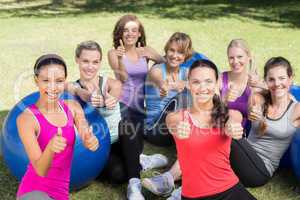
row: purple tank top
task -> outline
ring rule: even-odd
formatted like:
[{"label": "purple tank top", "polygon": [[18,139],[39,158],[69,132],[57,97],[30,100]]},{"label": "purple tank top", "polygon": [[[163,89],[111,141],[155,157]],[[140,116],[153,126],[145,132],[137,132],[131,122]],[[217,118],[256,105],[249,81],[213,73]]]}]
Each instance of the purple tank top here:
[{"label": "purple tank top", "polygon": [[[35,190],[42,191],[48,194],[52,198],[56,200],[69,200],[69,190],[70,176],[71,166],[73,155],[73,150],[75,139],[74,120],[71,112],[63,101],[59,102],[65,113],[67,118],[67,122],[65,126],[62,127],[62,136],[66,138],[67,142],[67,146],[63,152],[55,154],[47,175],[44,177],[38,176],[35,170],[30,162],[26,172],[23,177],[18,189],[17,196],[19,197],[24,194]],[[40,130],[37,140],[40,147],[43,152],[47,145],[53,136],[57,133],[58,127],[50,123],[38,109],[35,104],[28,107],[34,115],[39,124]]]},{"label": "purple tank top", "polygon": [[144,89],[146,77],[148,70],[148,65],[145,57],[140,57],[136,63],[131,62],[125,55],[122,60],[125,67],[128,75],[128,79],[123,83],[122,90],[122,95],[120,101],[126,105],[132,108],[137,109],[143,109],[144,107],[144,98],[145,94]]},{"label": "purple tank top", "polygon": [[[243,127],[248,129],[249,127],[250,122],[248,119],[248,101],[250,97],[251,93],[251,91],[249,87],[247,86],[241,96],[237,98],[234,102],[228,102],[227,105],[229,109],[234,109],[240,111],[243,117],[243,119],[242,123]],[[228,72],[223,72],[222,75],[222,84],[221,95],[223,98],[227,94],[228,88]]]}]

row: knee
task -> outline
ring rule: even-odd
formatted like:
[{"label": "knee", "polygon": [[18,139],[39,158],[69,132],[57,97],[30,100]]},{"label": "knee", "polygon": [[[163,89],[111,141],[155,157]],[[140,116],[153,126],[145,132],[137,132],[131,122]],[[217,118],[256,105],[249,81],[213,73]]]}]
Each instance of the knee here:
[{"label": "knee", "polygon": [[117,157],[113,157],[115,158],[111,159],[107,168],[108,174],[108,178],[110,182],[117,184],[125,183],[127,180],[127,175],[124,163],[123,163],[121,158]]}]

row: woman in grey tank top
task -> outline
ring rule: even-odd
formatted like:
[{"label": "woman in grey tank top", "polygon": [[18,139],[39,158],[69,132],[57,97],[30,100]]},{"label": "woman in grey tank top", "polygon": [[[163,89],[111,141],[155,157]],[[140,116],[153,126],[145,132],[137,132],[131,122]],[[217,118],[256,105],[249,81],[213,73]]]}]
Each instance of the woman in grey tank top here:
[{"label": "woman in grey tank top", "polygon": [[249,134],[248,139],[244,138],[239,140],[233,140],[232,142],[230,159],[232,168],[240,179],[241,182],[247,187],[255,187],[263,185],[272,177],[274,172],[278,168],[280,160],[284,153],[287,149],[296,131],[300,126],[300,104],[294,101],[289,91],[292,81],[293,72],[289,61],[282,57],[273,57],[267,61],[264,67],[264,79],[268,88],[268,90],[255,94],[251,98],[249,108],[249,119],[252,120],[252,126]]}]

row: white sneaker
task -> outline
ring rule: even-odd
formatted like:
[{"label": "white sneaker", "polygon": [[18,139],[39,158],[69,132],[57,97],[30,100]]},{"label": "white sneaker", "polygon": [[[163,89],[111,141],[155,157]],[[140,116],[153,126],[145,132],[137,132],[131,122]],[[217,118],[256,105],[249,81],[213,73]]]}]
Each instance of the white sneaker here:
[{"label": "white sneaker", "polygon": [[183,188],[180,187],[174,190],[169,198],[166,199],[168,200],[181,200],[181,189]]},{"label": "white sneaker", "polygon": [[142,189],[141,183],[140,179],[136,178],[132,178],[129,180],[129,184],[127,188],[127,199],[130,200],[145,200],[144,196],[143,196],[141,191]]},{"label": "white sneaker", "polygon": [[146,178],[142,180],[142,183],[143,187],[147,189],[153,193],[160,196],[166,196],[170,195],[174,188],[174,179],[171,173],[170,172],[166,172],[166,173],[149,178]]},{"label": "white sneaker", "polygon": [[150,155],[140,154],[140,163],[142,167],[142,170],[145,171],[150,169],[164,167],[168,164],[168,160],[167,157],[161,154],[156,154]]}]

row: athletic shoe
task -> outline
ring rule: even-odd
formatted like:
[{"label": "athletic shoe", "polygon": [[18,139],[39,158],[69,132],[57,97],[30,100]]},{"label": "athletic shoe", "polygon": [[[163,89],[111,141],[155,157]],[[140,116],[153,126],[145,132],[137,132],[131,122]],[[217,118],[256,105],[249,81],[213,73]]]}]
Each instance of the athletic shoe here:
[{"label": "athletic shoe", "polygon": [[172,192],[171,196],[166,200],[181,200],[181,187],[180,187],[176,189]]},{"label": "athletic shoe", "polygon": [[174,185],[174,179],[171,173],[170,172],[166,172],[166,173],[155,176],[150,178],[146,178],[142,180],[142,183],[143,187],[147,189],[153,193],[160,196],[168,196],[173,190],[175,186]]},{"label": "athletic shoe", "polygon": [[167,157],[161,154],[157,154],[149,155],[141,154],[140,157],[140,162],[143,171],[149,170],[155,168],[165,167],[168,163],[168,161]]},{"label": "athletic shoe", "polygon": [[132,178],[129,180],[129,184],[127,188],[127,199],[130,200],[145,200],[144,196],[143,196],[141,191],[142,189],[141,183],[140,179],[136,178]]}]

